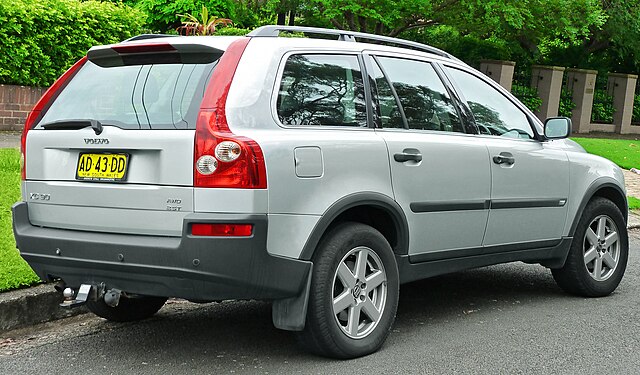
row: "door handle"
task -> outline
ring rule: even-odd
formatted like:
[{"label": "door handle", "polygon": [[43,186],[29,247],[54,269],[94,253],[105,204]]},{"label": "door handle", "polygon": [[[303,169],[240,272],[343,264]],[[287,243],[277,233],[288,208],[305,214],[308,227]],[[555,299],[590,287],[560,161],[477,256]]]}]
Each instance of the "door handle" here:
[{"label": "door handle", "polygon": [[404,162],[412,160],[416,162],[418,162],[422,161],[422,155],[419,153],[413,153],[401,152],[403,153],[398,153],[394,154],[394,160],[397,162]]},{"label": "door handle", "polygon": [[503,164],[512,165],[515,163],[515,159],[511,153],[505,152],[503,152],[498,155],[493,156],[493,162],[497,164]]}]

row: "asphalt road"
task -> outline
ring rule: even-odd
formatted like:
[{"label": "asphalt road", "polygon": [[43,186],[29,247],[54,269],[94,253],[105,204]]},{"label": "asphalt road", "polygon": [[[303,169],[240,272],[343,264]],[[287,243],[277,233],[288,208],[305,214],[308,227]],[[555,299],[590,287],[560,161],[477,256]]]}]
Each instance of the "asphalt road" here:
[{"label": "asphalt road", "polygon": [[500,374],[504,373],[585,374],[638,374],[640,370],[640,230],[631,232],[631,255],[626,275],[617,291],[609,297],[598,299],[577,298],[564,294],[555,284],[549,271],[540,266],[517,263],[472,270],[404,285],[401,289],[400,305],[395,326],[385,345],[378,353],[357,360],[339,361],[310,356],[298,348],[292,334],[272,328],[269,304],[260,302],[228,302],[200,305],[179,301],[170,302],[152,319],[139,323],[114,324],[89,315],[85,315],[26,329],[0,334],[0,373],[5,374],[173,374],[266,373],[390,374],[395,373],[436,373]]}]

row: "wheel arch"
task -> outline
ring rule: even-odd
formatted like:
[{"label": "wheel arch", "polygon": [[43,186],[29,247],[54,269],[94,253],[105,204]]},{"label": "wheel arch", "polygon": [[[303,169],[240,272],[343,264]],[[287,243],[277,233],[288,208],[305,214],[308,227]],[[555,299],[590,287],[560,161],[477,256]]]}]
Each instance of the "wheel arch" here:
[{"label": "wheel arch", "polygon": [[409,238],[408,222],[400,205],[389,196],[374,192],[362,192],[348,195],[338,200],[326,210],[312,231],[303,248],[300,259],[305,260],[311,259],[319,242],[327,231],[340,222],[353,221],[369,225],[381,232],[391,246],[395,254],[407,254],[408,250]]},{"label": "wheel arch", "polygon": [[579,206],[570,228],[569,232],[569,236],[574,236],[578,223],[583,214],[584,210],[589,202],[596,197],[602,197],[611,200],[620,210],[622,212],[625,223],[627,223],[628,217],[628,204],[626,196],[623,189],[616,183],[610,181],[596,180],[587,189],[585,194]]}]

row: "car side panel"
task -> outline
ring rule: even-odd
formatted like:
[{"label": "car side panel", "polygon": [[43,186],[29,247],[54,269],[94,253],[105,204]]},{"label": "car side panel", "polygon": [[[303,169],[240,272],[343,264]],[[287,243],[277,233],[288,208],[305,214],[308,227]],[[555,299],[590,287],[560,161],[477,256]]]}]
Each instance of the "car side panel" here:
[{"label": "car side panel", "polygon": [[[273,112],[279,84],[278,79],[285,54],[291,52],[292,48],[274,48],[267,42],[253,41],[247,46],[236,72],[234,81],[230,87],[226,110],[228,123],[233,132],[253,139],[259,144],[264,154],[266,164],[268,192],[268,212],[275,220],[269,222],[268,237],[268,250],[270,254],[298,258],[306,241],[320,216],[324,214],[333,203],[346,196],[363,191],[377,192],[393,198],[386,144],[372,129],[337,127],[285,127],[280,125]],[[293,217],[308,216],[301,224],[293,224]],[[300,53],[327,53],[326,50],[305,50]],[[290,225],[294,225],[296,229],[294,239],[282,234],[294,232]],[[298,147],[312,152],[296,153]],[[306,162],[313,163],[308,167],[299,165]],[[306,177],[309,170],[318,172]],[[356,51],[343,51],[355,55]],[[311,155],[311,159],[299,157]]]}]

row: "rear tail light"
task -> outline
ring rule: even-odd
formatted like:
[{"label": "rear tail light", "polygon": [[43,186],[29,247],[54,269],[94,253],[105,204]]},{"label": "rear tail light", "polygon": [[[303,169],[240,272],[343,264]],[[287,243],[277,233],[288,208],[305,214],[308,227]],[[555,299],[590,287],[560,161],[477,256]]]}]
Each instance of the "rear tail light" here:
[{"label": "rear tail light", "polygon": [[222,224],[200,223],[193,223],[191,229],[192,236],[214,236],[237,237],[247,237],[252,235],[253,224]]},{"label": "rear tail light", "polygon": [[231,43],[219,61],[213,73],[203,99],[196,126],[194,161],[194,187],[222,188],[264,189],[267,187],[265,162],[262,150],[256,142],[249,138],[237,135],[231,132],[228,125],[225,110],[228,92],[240,59],[251,38],[243,38]]},{"label": "rear tail light", "polygon": [[38,122],[49,108],[51,104],[78,71],[86,62],[88,58],[84,57],[79,60],[70,68],[47,90],[36,104],[27,117],[23,130],[21,140],[21,176],[24,181],[26,178],[26,140],[29,130],[33,129]]}]

